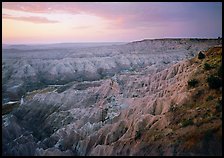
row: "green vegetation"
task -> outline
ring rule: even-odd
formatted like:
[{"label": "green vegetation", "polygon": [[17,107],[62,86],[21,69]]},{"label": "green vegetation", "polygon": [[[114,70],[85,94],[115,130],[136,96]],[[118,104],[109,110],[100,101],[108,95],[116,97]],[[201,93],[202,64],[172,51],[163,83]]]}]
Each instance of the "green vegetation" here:
[{"label": "green vegetation", "polygon": [[205,54],[204,54],[201,52],[199,52],[198,57],[198,59],[204,59],[205,58]]},{"label": "green vegetation", "polygon": [[104,108],[106,109],[102,109],[102,114],[101,118],[102,116],[101,120],[103,123],[106,119],[107,113],[108,112],[108,108]]},{"label": "green vegetation", "polygon": [[171,103],[169,110],[170,112],[174,112],[175,110],[175,106],[172,104]]},{"label": "green vegetation", "polygon": [[193,119],[185,119],[187,120],[183,120],[181,123],[182,127],[187,127],[185,126],[193,125],[194,124],[192,120]]},{"label": "green vegetation", "polygon": [[222,112],[222,100],[218,100],[218,101],[215,106],[217,112]]},{"label": "green vegetation", "polygon": [[136,140],[141,138],[141,132],[140,131],[136,131],[135,137],[135,141]]},{"label": "green vegetation", "polygon": [[188,82],[188,86],[190,87],[194,87],[199,83],[198,80],[194,79],[193,79],[189,81]]},{"label": "green vegetation", "polygon": [[222,64],[221,64],[218,69],[217,75],[221,78],[222,78]]},{"label": "green vegetation", "polygon": [[125,133],[128,129],[128,127],[125,127],[124,129]]},{"label": "green vegetation", "polygon": [[214,129],[208,129],[204,134],[204,139],[207,141],[211,138],[214,132]]},{"label": "green vegetation", "polygon": [[[190,64],[194,64],[195,68],[193,73],[192,73],[188,82],[188,87],[194,87],[194,89],[189,89],[189,96],[187,100],[179,106],[174,107],[175,103],[171,102],[169,111],[166,115],[170,117],[171,121],[167,128],[173,129],[173,133],[177,133],[177,136],[173,134],[175,140],[179,139],[182,144],[184,149],[189,150],[197,148],[199,143],[204,142],[210,141],[212,139],[217,138],[222,139],[222,94],[220,90],[216,90],[222,88],[222,47],[220,46],[209,48],[204,54],[202,53],[195,57],[190,60]],[[187,134],[179,132],[180,131],[188,131]],[[197,60],[202,59],[206,56],[205,60]]]},{"label": "green vegetation", "polygon": [[206,101],[210,101],[214,99],[214,97],[209,95],[206,100]]},{"label": "green vegetation", "polygon": [[222,82],[220,78],[216,76],[212,75],[210,75],[207,79],[208,84],[210,89],[217,89],[221,87],[222,86]]},{"label": "green vegetation", "polygon": [[215,67],[210,65],[211,64],[205,63],[204,66],[205,71],[206,70],[210,70],[211,69]]}]

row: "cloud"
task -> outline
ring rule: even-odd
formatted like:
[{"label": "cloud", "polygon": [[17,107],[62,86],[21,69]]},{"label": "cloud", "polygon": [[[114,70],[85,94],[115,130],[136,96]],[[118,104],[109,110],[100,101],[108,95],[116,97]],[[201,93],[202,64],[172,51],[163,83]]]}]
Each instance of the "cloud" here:
[{"label": "cloud", "polygon": [[27,17],[18,17],[6,14],[2,14],[2,19],[11,19],[20,21],[24,21],[38,24],[43,23],[58,23],[58,21],[52,20],[50,20],[44,17],[29,16]]},{"label": "cloud", "polygon": [[[125,28],[131,28],[135,29],[145,27],[154,27],[163,26],[168,23],[180,21],[190,21],[194,18],[191,17],[197,17],[198,11],[199,6],[207,5],[204,3],[169,3],[147,2],[136,3],[134,2],[118,2],[120,3],[108,2],[104,3],[98,2],[59,2],[24,2],[3,2],[3,8],[8,9],[19,11],[29,12],[34,13],[62,13],[77,14],[84,13],[101,17],[108,21],[110,26],[108,28],[118,29]],[[208,4],[207,11],[208,11],[210,6]],[[205,13],[206,11],[201,10]]]},{"label": "cloud", "polygon": [[[3,8],[20,11],[35,13],[61,13],[78,14],[83,13],[90,14],[101,17],[114,22],[117,26],[118,23],[121,27],[136,27],[145,25],[149,27],[153,25],[160,25],[168,23],[166,22],[186,21],[190,21],[196,18],[200,14],[205,16],[209,14],[210,10],[217,10],[217,7],[221,5],[217,3],[184,3],[178,2],[173,3],[143,2],[139,3],[133,2],[118,2],[120,3],[108,2],[104,3],[100,2],[59,2],[23,2],[3,2]],[[121,18],[123,20],[117,20]]]},{"label": "cloud", "polygon": [[[203,31],[204,34],[208,34],[205,32],[212,32],[216,31],[221,32],[222,10],[222,3],[210,2],[206,3],[198,2],[190,3],[192,2],[183,3],[185,2],[164,3],[166,2],[143,2],[139,3],[135,2],[105,2],[107,3],[97,2],[50,2],[2,2],[2,8],[14,11],[22,11],[28,13],[33,13],[29,16],[39,15],[36,13],[42,13],[51,20],[50,15],[54,15],[54,13],[61,14],[62,13],[69,14],[72,20],[72,15],[82,14],[95,16],[100,17],[105,25],[102,26],[104,32],[109,32],[112,30],[123,32],[134,32],[142,33],[144,36],[147,31],[156,32],[163,35],[164,33],[171,32],[175,35],[184,34],[189,34],[189,36],[193,33],[195,34]],[[83,22],[85,24],[79,24],[80,26],[73,27],[72,29],[86,29],[90,28]],[[37,18],[37,22],[57,22],[55,21],[49,20],[46,18]],[[20,19],[26,20],[30,22],[33,17],[26,18],[22,17]],[[58,20],[63,22],[64,18],[59,18],[55,16],[54,20]],[[75,20],[71,21],[72,22],[77,25]],[[14,19],[19,19],[18,16]]]},{"label": "cloud", "polygon": [[49,2],[3,2],[2,4],[2,8],[7,9],[8,9],[16,11],[20,11],[34,13],[42,13],[59,12],[67,12],[67,9],[70,11],[68,12],[79,13],[75,11],[77,10],[77,11],[81,9],[78,9],[75,4],[77,3],[65,2],[67,3]]}]

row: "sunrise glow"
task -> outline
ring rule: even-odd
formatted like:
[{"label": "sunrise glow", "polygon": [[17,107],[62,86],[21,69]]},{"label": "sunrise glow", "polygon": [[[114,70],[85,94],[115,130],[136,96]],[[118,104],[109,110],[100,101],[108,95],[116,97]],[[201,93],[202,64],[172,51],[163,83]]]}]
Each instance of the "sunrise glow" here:
[{"label": "sunrise glow", "polygon": [[70,2],[64,3],[54,2],[3,2],[2,15],[2,36],[3,43],[13,44],[26,43],[44,43],[67,42],[105,42],[130,41],[148,38],[190,37],[215,38],[222,35],[222,3],[154,3],[150,2],[144,3],[137,3],[133,2],[125,3],[116,3],[112,2],[98,3],[86,3]]}]

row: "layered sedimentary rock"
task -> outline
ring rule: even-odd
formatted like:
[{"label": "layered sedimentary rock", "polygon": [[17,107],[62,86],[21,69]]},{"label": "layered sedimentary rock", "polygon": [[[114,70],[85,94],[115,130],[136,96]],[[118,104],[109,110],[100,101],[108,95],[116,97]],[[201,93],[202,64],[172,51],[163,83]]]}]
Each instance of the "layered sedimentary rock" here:
[{"label": "layered sedimentary rock", "polygon": [[[3,155],[107,155],[220,155],[219,149],[204,152],[204,147],[196,147],[195,150],[185,147],[184,141],[180,143],[177,138],[182,137],[192,131],[197,130],[198,126],[189,126],[184,128],[175,121],[172,109],[181,107],[185,104],[191,101],[193,92],[189,91],[188,82],[198,69],[200,61],[194,62],[187,59],[197,54],[199,50],[207,50],[210,46],[220,44],[219,40],[191,40],[187,39],[175,40],[168,39],[164,40],[148,40],[126,44],[126,45],[89,48],[85,48],[79,49],[78,53],[70,52],[63,57],[47,59],[45,57],[35,58],[31,55],[25,56],[17,60],[9,57],[3,61],[3,78],[9,74],[8,80],[4,82],[6,91],[16,84],[12,81],[17,80],[22,87],[27,84],[24,80],[29,78],[36,82],[44,80],[48,81],[46,88],[37,90],[29,93],[25,91],[24,103],[10,113],[3,116],[3,123],[2,127],[3,137]],[[49,86],[48,84],[55,83],[56,78],[61,78],[62,85]],[[214,119],[214,125],[219,131],[221,119]],[[209,144],[215,144],[220,147],[219,141],[212,137]],[[20,70],[15,69],[21,64]],[[104,74],[109,75],[103,79]],[[175,117],[182,117],[179,114]],[[81,76],[82,80],[77,80]]]},{"label": "layered sedimentary rock", "polygon": [[73,81],[91,81],[101,79],[107,76],[112,76],[116,73],[127,70],[133,70],[149,66],[155,67],[158,69],[162,68],[168,64],[172,64],[176,62],[193,56],[200,50],[204,50],[213,45],[220,43],[220,40],[192,39],[162,39],[160,40],[145,40],[121,45],[103,46],[99,46],[83,48],[78,47],[75,45],[60,45],[60,48],[54,48],[57,46],[44,46],[38,47],[24,46],[18,47],[20,46],[9,47],[3,48],[2,74],[3,84],[3,94],[4,98],[8,98],[10,100],[18,100],[26,92],[51,84],[64,84]]}]

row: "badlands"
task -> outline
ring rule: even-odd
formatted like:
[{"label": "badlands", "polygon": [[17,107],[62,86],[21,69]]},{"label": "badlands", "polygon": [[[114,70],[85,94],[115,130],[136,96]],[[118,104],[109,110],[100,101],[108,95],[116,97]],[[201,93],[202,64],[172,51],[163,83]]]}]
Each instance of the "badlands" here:
[{"label": "badlands", "polygon": [[157,39],[151,40],[147,39],[128,43],[94,44],[60,44],[33,46],[25,45],[3,45],[2,66],[2,155],[23,156],[54,156],[59,155],[72,156],[107,156],[112,155],[145,156],[216,155],[222,155],[222,68],[221,64],[222,56],[222,39]]}]

